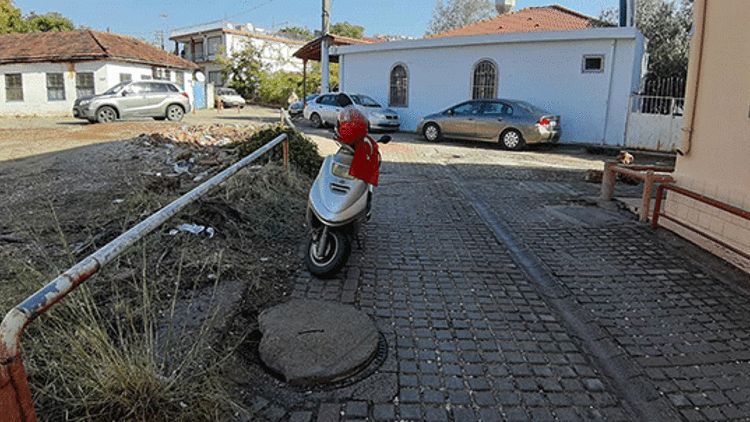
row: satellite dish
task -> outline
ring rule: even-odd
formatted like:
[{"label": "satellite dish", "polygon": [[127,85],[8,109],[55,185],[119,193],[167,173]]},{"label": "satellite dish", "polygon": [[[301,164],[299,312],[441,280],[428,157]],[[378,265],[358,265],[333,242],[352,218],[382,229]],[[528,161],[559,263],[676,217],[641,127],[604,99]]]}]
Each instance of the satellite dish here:
[{"label": "satellite dish", "polygon": [[498,14],[502,15],[508,13],[514,8],[516,4],[516,0],[495,0],[495,6],[498,13]]},{"label": "satellite dish", "polygon": [[199,82],[203,82],[205,81],[205,77],[204,73],[200,71],[196,71],[194,75],[195,80],[196,80]]}]

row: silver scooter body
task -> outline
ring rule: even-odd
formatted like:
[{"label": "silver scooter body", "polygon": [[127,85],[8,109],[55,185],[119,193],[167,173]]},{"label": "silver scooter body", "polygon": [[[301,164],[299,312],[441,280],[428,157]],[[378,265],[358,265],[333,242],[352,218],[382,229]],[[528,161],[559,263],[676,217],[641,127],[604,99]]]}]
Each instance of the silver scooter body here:
[{"label": "silver scooter body", "polygon": [[313,227],[322,224],[332,227],[340,227],[366,219],[370,207],[369,203],[372,186],[365,181],[349,176],[349,171],[353,158],[354,150],[343,144],[336,154],[326,157],[318,175],[313,183],[308,200],[307,217],[308,221]]}]

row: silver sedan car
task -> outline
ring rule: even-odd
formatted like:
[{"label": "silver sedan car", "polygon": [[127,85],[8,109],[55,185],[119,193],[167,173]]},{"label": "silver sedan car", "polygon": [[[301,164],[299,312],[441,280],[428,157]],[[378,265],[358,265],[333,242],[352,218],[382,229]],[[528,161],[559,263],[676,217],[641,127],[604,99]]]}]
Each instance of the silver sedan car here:
[{"label": "silver sedan car", "polygon": [[498,142],[506,149],[518,150],[529,144],[548,142],[558,142],[561,135],[560,116],[554,115],[525,101],[505,99],[484,99],[464,102],[437,113],[424,117],[416,130],[423,135],[427,141],[434,142],[449,138]]},{"label": "silver sedan car", "polygon": [[399,116],[396,111],[382,106],[369,96],[359,94],[337,93],[330,93],[321,95],[306,105],[303,112],[305,118],[309,120],[315,127],[321,127],[325,125],[334,126],[337,124],[340,111],[345,107],[353,104],[368,118],[368,129],[374,129],[396,131],[400,128],[400,121]]}]

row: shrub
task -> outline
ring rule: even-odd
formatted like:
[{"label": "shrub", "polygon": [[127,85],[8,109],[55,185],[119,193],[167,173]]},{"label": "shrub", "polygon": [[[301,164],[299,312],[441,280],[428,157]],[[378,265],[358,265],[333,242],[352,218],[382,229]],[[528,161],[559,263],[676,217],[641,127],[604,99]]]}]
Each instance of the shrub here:
[{"label": "shrub", "polygon": [[[289,161],[298,171],[312,178],[316,176],[322,164],[323,160],[318,151],[317,145],[305,136],[295,132],[293,129],[278,125],[256,132],[246,140],[235,143],[231,146],[237,148],[240,157],[247,156],[282,134],[286,134],[289,139]],[[279,144],[269,152],[271,161],[279,162],[283,160],[283,145]]]}]

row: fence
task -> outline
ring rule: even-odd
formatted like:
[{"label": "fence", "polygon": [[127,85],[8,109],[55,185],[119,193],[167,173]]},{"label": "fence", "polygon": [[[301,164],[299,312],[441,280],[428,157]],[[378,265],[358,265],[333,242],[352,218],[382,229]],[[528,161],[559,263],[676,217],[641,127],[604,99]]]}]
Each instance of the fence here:
[{"label": "fence", "polygon": [[4,422],[36,422],[37,418],[21,355],[20,341],[25,327],[40,315],[97,272],[104,266],[159,226],[220,183],[224,181],[280,143],[284,141],[284,164],[288,169],[288,159],[289,141],[286,134],[282,134],[264,146],[176,200],[158,212],[121,235],[71,268],[11,310],[5,317],[0,325],[0,418]]},{"label": "fence", "polygon": [[629,148],[668,152],[675,152],[682,133],[685,86],[685,78],[672,77],[659,79],[653,78],[644,79],[640,93],[631,95],[629,106],[625,140],[625,146]]}]

